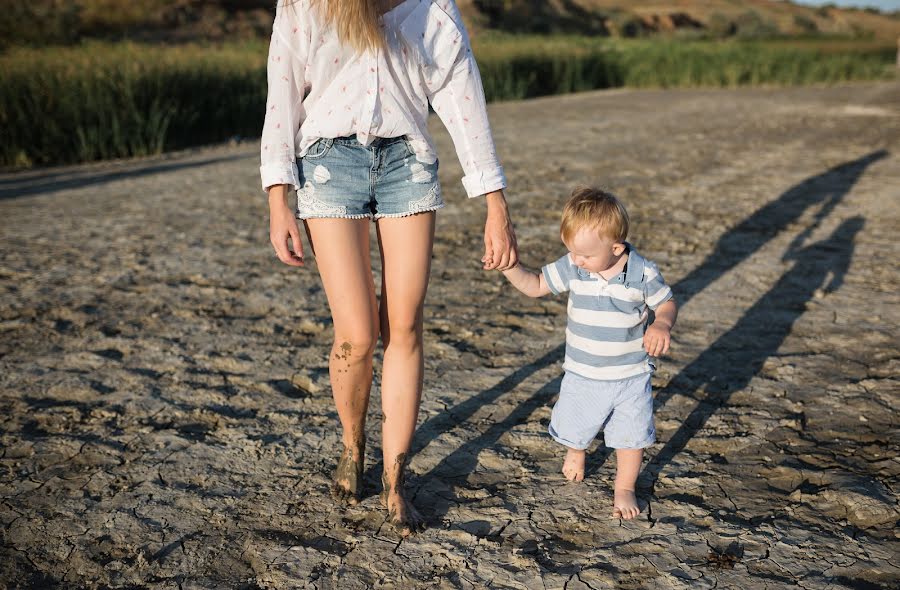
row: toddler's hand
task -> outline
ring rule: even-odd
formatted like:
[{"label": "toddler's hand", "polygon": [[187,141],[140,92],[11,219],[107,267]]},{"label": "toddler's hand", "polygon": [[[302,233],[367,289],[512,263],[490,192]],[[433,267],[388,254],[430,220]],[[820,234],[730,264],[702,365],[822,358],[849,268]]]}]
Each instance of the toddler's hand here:
[{"label": "toddler's hand", "polygon": [[668,352],[670,343],[670,327],[655,322],[647,328],[644,336],[643,343],[644,348],[650,356],[657,357]]}]

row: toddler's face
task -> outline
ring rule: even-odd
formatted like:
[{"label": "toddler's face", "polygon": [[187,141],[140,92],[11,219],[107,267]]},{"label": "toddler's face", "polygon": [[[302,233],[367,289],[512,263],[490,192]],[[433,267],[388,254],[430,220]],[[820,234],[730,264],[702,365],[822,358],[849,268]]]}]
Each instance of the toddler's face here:
[{"label": "toddler's face", "polygon": [[570,251],[575,265],[590,272],[598,273],[606,271],[616,264],[621,256],[625,251],[625,245],[621,242],[617,242],[607,237],[601,237],[595,228],[585,228],[579,230],[569,243],[563,242]]}]

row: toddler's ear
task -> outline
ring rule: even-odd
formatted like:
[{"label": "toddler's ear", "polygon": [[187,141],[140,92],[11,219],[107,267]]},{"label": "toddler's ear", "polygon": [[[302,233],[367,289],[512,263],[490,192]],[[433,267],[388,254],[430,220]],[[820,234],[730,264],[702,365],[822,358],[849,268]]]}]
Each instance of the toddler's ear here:
[{"label": "toddler's ear", "polygon": [[618,242],[620,243],[617,243],[613,244],[613,252],[615,256],[619,256],[623,254],[626,250],[626,247],[624,243]]}]

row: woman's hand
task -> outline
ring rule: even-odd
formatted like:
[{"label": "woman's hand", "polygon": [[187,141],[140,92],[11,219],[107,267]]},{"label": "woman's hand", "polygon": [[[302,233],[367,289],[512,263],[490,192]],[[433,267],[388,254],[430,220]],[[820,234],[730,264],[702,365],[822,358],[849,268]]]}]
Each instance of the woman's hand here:
[{"label": "woman's hand", "polygon": [[[275,185],[269,188],[270,230],[270,241],[279,260],[284,263],[291,266],[304,266],[302,245],[298,225],[293,212],[286,202],[288,191],[287,185]],[[289,247],[288,239],[290,239],[293,250]]]},{"label": "woman's hand", "polygon": [[502,190],[487,193],[486,197],[488,209],[484,235],[485,253],[482,259],[484,269],[504,271],[515,267],[518,262],[517,244],[514,229],[509,214],[504,194]]}]

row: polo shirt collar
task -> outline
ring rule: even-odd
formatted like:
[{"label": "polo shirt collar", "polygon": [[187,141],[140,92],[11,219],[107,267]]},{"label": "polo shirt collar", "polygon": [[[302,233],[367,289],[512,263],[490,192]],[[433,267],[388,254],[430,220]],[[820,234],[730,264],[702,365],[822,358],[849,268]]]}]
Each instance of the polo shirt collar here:
[{"label": "polo shirt collar", "polygon": [[645,262],[644,258],[640,256],[630,243],[625,242],[628,254],[625,282],[625,286],[637,286],[643,281]]}]

